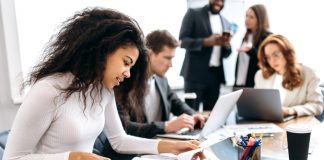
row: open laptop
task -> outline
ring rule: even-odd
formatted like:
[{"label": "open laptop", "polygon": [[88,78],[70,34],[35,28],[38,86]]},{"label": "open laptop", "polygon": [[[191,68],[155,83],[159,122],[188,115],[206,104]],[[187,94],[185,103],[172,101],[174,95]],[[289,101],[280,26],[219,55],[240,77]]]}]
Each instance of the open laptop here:
[{"label": "open laptop", "polygon": [[244,88],[242,94],[237,103],[238,116],[243,118],[245,120],[263,120],[268,121],[281,122],[290,120],[294,118],[294,116],[290,116],[286,117],[283,116],[282,107],[279,90],[275,89],[260,89],[248,88]]},{"label": "open laptop", "polygon": [[204,127],[197,133],[191,134],[191,132],[183,133],[174,133],[162,134],[158,134],[157,137],[169,138],[182,139],[203,139],[210,134],[214,132],[218,129],[223,125],[224,125],[229,115],[233,109],[237,101],[241,95],[243,91],[244,90],[237,90],[239,91],[232,92],[228,94],[220,96],[213,108],[213,109],[210,114],[208,119],[206,122]]}]

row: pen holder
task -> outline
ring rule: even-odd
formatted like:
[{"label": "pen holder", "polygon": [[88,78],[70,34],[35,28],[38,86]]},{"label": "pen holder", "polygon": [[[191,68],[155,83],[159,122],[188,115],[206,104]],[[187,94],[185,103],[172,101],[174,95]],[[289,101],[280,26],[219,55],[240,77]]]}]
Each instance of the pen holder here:
[{"label": "pen holder", "polygon": [[261,143],[258,144],[250,146],[248,145],[237,144],[238,146],[238,160],[260,160],[261,158]]}]

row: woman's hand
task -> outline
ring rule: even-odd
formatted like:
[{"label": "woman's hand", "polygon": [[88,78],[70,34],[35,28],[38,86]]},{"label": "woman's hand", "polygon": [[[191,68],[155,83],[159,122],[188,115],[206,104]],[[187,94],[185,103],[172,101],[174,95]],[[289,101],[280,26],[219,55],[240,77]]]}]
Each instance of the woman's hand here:
[{"label": "woman's hand", "polygon": [[110,160],[109,158],[103,157],[92,153],[84,152],[70,152],[69,156],[69,160]]},{"label": "woman's hand", "polygon": [[242,53],[247,52],[251,50],[251,47],[243,47],[238,49],[238,53]]},{"label": "woman's hand", "polygon": [[284,116],[295,115],[297,114],[296,111],[292,108],[283,106],[282,109]]},{"label": "woman's hand", "polygon": [[191,160],[198,160],[199,157],[199,160],[205,160],[207,158],[203,152],[202,150],[201,152],[197,152],[192,158]]},{"label": "woman's hand", "polygon": [[181,153],[187,151],[195,149],[198,149],[199,147],[200,142],[196,140],[182,141],[165,140],[161,140],[158,145],[158,149],[159,153],[172,153],[176,155]]}]

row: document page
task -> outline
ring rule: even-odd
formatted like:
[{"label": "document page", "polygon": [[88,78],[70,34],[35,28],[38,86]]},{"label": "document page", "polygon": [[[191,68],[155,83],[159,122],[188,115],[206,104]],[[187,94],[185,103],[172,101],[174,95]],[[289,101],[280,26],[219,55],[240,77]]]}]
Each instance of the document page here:
[{"label": "document page", "polygon": [[273,123],[260,123],[258,124],[246,124],[228,125],[224,126],[225,129],[230,133],[234,133],[237,135],[242,135],[252,133],[252,132],[257,133],[277,133],[284,132],[284,130],[275,124]]}]

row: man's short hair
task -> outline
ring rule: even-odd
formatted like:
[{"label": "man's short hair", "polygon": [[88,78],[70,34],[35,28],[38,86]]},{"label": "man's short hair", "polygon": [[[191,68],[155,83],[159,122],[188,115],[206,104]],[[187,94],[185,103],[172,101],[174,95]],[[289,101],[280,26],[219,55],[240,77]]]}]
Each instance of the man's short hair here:
[{"label": "man's short hair", "polygon": [[147,48],[152,50],[154,53],[158,53],[161,52],[164,46],[167,46],[171,48],[175,48],[179,46],[177,39],[176,39],[166,30],[155,30],[148,34],[146,37],[145,43]]}]

